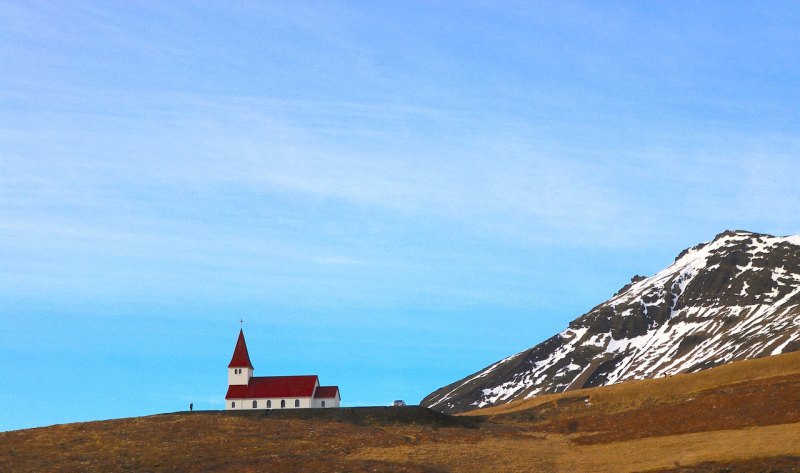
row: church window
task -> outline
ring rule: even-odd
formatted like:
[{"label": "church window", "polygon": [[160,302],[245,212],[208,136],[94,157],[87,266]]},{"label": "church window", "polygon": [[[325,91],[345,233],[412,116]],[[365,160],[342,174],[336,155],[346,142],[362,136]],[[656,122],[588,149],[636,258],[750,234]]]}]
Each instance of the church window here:
[{"label": "church window", "polygon": [[268,409],[272,407],[271,404],[271,400],[267,400],[266,406]]},{"label": "church window", "polygon": [[321,407],[324,407],[322,408],[326,407],[326,404],[324,400],[322,400],[321,403]]},{"label": "church window", "polygon": [[286,402],[285,400],[281,400],[281,408],[285,408],[286,406]]},{"label": "church window", "polygon": [[296,408],[300,407],[300,403],[299,399],[296,399],[294,405]]},{"label": "church window", "polygon": [[235,408],[235,401],[232,401],[231,404],[231,408]]},{"label": "church window", "polygon": [[255,399],[252,403],[252,406],[254,409],[257,408],[257,402]]}]

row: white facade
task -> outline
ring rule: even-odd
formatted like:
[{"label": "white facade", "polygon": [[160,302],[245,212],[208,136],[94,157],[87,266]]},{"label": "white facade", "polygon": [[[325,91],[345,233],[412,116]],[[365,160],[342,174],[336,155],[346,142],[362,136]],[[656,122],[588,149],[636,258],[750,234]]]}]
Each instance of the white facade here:
[{"label": "white facade", "polygon": [[226,410],[243,410],[288,409],[318,407],[313,405],[313,398],[305,397],[287,398],[243,399],[237,399],[227,400],[226,405]]},{"label": "white facade", "polygon": [[337,396],[333,398],[320,398],[304,397],[282,398],[256,398],[230,399],[226,401],[226,410],[280,409],[309,408],[329,408],[340,407],[340,399],[337,392]]},{"label": "white facade", "polygon": [[314,398],[313,400],[312,407],[317,408],[327,408],[340,407],[340,400],[338,395],[334,398]]},{"label": "white facade", "polygon": [[228,385],[247,385],[249,381],[253,374],[253,370],[244,366],[243,368],[228,368]]}]

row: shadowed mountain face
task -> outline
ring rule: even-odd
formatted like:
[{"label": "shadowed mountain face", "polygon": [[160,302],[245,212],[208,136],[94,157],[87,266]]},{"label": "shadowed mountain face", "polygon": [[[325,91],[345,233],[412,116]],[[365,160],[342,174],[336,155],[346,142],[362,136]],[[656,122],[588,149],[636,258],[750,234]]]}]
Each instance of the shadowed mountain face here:
[{"label": "shadowed mountain face", "polygon": [[727,231],[708,242],[683,251],[670,266],[650,278],[636,276],[613,297],[570,323],[566,330],[530,349],[500,361],[476,373],[433,392],[422,400],[420,404],[447,413],[455,413],[508,402],[541,394],[611,384],[626,380],[650,378],[705,369],[735,360],[747,359],[800,350],[800,236],[777,237],[740,231]]}]

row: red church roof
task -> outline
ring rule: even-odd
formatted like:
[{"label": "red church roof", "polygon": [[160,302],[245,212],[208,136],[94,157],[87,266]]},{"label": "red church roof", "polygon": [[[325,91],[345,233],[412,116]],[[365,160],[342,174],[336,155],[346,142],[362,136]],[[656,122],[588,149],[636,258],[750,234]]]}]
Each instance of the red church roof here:
[{"label": "red church roof", "polygon": [[233,356],[227,368],[247,368],[254,369],[251,362],[242,329],[240,331],[233,355]]},{"label": "red church roof", "polygon": [[286,398],[311,397],[318,385],[318,377],[315,375],[308,375],[304,376],[286,376],[264,377],[251,377],[248,385],[230,385],[225,399]]},{"label": "red church roof", "polygon": [[336,398],[339,391],[338,386],[320,386],[315,390],[314,398]]}]

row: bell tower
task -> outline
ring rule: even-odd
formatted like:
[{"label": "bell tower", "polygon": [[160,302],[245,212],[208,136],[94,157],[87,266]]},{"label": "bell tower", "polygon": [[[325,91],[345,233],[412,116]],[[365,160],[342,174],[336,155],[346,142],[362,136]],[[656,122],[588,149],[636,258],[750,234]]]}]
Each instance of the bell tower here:
[{"label": "bell tower", "polygon": [[236,344],[232,358],[228,366],[228,385],[247,385],[253,374],[254,369],[251,363],[242,328],[240,331]]}]

